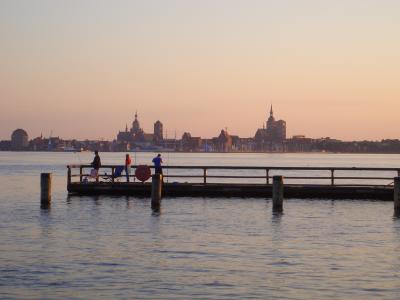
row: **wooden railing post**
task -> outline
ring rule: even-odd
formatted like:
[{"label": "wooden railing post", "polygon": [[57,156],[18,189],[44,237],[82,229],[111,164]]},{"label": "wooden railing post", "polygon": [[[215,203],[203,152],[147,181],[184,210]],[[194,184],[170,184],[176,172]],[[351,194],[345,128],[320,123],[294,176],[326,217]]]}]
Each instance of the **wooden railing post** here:
[{"label": "wooden railing post", "polygon": [[331,185],[334,186],[334,169],[331,169]]},{"label": "wooden railing post", "polygon": [[265,169],[266,173],[266,183],[268,186],[269,182],[269,169]]},{"label": "wooden railing post", "polygon": [[203,183],[206,184],[207,182],[207,168],[203,168]]},{"label": "wooden railing post", "polygon": [[112,178],[111,176],[111,180],[114,184],[114,182],[115,168],[113,167],[111,167],[111,174]]},{"label": "wooden railing post", "polygon": [[83,168],[84,167],[80,166],[80,183],[82,183],[83,175]]}]

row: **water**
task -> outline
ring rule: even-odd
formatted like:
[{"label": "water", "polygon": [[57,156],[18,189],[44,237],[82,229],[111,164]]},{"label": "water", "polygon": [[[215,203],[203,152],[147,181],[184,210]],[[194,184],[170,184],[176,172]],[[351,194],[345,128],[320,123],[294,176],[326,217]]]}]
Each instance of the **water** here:
[{"label": "water", "polygon": [[[132,197],[68,197],[66,191],[66,163],[90,162],[92,155],[87,153],[18,153],[0,152],[0,298],[7,299],[256,299],[400,299],[400,220],[393,218],[393,203],[373,201],[286,200],[283,214],[272,215],[270,199],[238,199],[168,198],[163,200],[160,214],[151,213],[149,200]],[[400,157],[393,155],[273,154],[171,154],[163,158],[172,164],[203,165],[264,165],[331,166],[400,167]],[[43,171],[54,172],[52,209],[41,211],[39,203],[39,174]],[[123,153],[102,154],[103,163],[115,163],[119,160],[123,161]],[[140,163],[148,162],[153,154],[139,153],[135,159]]]}]

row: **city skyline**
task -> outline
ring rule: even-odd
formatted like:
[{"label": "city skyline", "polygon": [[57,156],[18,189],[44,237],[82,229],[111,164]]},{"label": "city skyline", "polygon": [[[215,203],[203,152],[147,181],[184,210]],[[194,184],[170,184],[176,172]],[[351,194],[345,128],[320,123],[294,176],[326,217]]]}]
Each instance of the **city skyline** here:
[{"label": "city skyline", "polygon": [[288,122],[288,136],[303,134],[315,138],[327,136],[344,140],[375,140],[400,138],[397,126],[397,112],[400,107],[400,57],[400,41],[396,37],[400,22],[397,16],[400,6],[398,1],[371,1],[322,2],[310,1],[114,1],[31,1],[1,1],[0,8],[2,50],[0,54],[0,139],[9,139],[14,128],[24,128],[33,136],[53,134],[67,138],[112,140],[116,131],[124,128],[138,110],[144,131],[151,131],[154,120],[161,120],[169,136],[180,136],[187,130],[195,136],[212,137],[221,129],[227,127],[229,132],[241,136],[253,136],[255,128],[260,128],[268,112],[270,103],[279,111],[279,116]]},{"label": "city skyline", "polygon": [[[54,130],[49,128],[42,130],[37,134],[32,132],[30,128],[20,127],[22,126],[14,128],[5,138],[0,138],[0,140],[9,140],[14,130],[19,129],[26,130],[29,134],[30,137],[37,137],[50,138],[57,137],[64,138],[68,140],[88,140],[111,141],[116,139],[115,132],[108,138],[104,136],[96,137],[87,137],[78,135],[64,136],[59,134]],[[205,139],[209,139],[215,137],[222,130],[226,131],[230,134],[240,136],[243,138],[252,138],[256,135],[258,130],[266,128],[268,122],[266,122],[272,112],[272,103],[270,106],[268,113],[265,113],[264,120],[260,122],[258,127],[253,128],[252,132],[247,135],[241,135],[236,132],[234,128],[228,128],[227,126],[219,128],[215,128],[211,132],[210,136],[203,136],[199,134],[193,134]],[[320,135],[322,136],[309,136],[297,131],[289,128],[287,130],[287,138],[290,138],[299,136],[316,139],[327,138],[337,139],[343,141],[377,141],[389,139],[398,140],[400,139],[399,137],[370,139],[341,139],[336,136]],[[165,139],[179,139],[186,133],[192,133],[196,132],[188,128],[170,129],[161,122],[162,126],[163,126],[162,133]],[[155,122],[160,122],[160,119],[150,121],[149,124],[145,124],[140,117],[140,129],[146,132],[152,132],[153,128]],[[136,110],[132,119],[125,122],[123,127],[114,129],[121,132],[126,131],[132,122],[139,119],[138,111]],[[297,132],[292,135],[291,132]],[[286,130],[286,124],[285,126],[285,132]],[[107,125],[103,123],[102,125]]]}]

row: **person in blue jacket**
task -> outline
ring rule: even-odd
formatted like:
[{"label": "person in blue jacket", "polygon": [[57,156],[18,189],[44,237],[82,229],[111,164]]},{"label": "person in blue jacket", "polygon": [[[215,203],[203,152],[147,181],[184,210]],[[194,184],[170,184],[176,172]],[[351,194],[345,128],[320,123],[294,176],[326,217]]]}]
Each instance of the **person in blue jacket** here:
[{"label": "person in blue jacket", "polygon": [[158,154],[157,156],[153,158],[152,162],[154,163],[155,170],[155,174],[163,174],[162,169],[162,165],[163,161],[161,157],[161,154]]}]

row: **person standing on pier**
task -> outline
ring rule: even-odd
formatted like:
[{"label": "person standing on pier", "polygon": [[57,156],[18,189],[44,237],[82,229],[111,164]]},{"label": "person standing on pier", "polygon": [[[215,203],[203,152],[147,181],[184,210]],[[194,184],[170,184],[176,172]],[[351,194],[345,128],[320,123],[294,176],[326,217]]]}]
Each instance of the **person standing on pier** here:
[{"label": "person standing on pier", "polygon": [[153,158],[152,162],[154,163],[155,170],[155,174],[163,174],[162,170],[162,166],[160,165],[164,162],[163,161],[161,157],[161,154],[158,154],[157,156]]},{"label": "person standing on pier", "polygon": [[126,179],[128,183],[130,180],[131,166],[131,162],[132,164],[131,158],[129,154],[126,154],[125,163],[125,167]]},{"label": "person standing on pier", "polygon": [[98,178],[99,170],[101,166],[101,160],[97,150],[95,150],[95,156],[92,163],[91,164],[93,168],[95,174],[91,174],[92,177],[96,177],[96,182],[98,182]]}]

